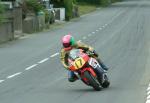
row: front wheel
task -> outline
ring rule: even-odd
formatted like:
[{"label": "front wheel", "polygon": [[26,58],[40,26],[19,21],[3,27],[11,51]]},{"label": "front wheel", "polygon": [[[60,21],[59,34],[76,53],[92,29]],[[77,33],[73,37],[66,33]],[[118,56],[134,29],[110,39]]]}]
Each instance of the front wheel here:
[{"label": "front wheel", "polygon": [[97,79],[87,71],[85,71],[84,74],[85,78],[87,78],[89,83],[89,85],[91,85],[96,91],[100,91],[101,89],[100,85],[99,84]]}]

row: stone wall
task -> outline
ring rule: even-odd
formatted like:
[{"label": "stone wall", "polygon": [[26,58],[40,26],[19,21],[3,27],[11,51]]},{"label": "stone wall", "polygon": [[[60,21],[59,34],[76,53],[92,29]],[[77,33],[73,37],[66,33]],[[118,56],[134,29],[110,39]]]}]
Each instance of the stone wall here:
[{"label": "stone wall", "polygon": [[10,19],[9,21],[6,21],[0,24],[0,43],[7,41],[15,39],[14,38],[14,34],[13,23]]},{"label": "stone wall", "polygon": [[26,15],[28,16],[23,20],[23,32],[26,33],[31,33],[43,30],[45,27],[45,15],[36,15],[32,13],[30,14]]},{"label": "stone wall", "polygon": [[14,30],[15,34],[21,35],[22,33],[22,9],[18,7],[15,7],[13,10],[14,19],[13,23],[14,21]]},{"label": "stone wall", "polygon": [[28,15],[23,21],[23,32],[26,33],[30,33],[28,34],[33,33],[37,31],[38,31],[38,25],[37,20],[35,15],[29,15],[31,16]]}]

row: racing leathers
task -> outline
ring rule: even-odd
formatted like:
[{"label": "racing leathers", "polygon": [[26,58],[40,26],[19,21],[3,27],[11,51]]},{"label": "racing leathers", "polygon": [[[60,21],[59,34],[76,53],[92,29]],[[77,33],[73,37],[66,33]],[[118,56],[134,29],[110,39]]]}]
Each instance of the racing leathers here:
[{"label": "racing leathers", "polygon": [[[68,80],[71,82],[73,82],[78,79],[72,70],[71,72],[69,69],[68,62],[68,56],[70,49],[69,51],[65,51],[65,49],[63,48],[61,49],[60,58],[62,63],[64,67],[68,70],[69,70],[68,72]],[[96,60],[97,58],[97,60],[101,66],[106,72],[108,69],[101,60],[102,59],[98,58],[98,55],[92,47],[85,44],[81,42],[76,42],[75,45],[72,46],[72,50],[73,48],[80,49],[81,49],[85,51],[85,52],[88,51],[93,52],[93,55],[90,56],[94,57]]]}]

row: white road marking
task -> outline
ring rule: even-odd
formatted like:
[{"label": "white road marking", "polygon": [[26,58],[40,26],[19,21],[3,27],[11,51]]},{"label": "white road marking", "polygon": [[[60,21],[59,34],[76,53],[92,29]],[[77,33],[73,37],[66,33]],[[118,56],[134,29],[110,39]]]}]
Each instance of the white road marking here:
[{"label": "white road marking", "polygon": [[33,65],[28,67],[24,70],[29,70],[37,66],[39,64],[35,64]]},{"label": "white road marking", "polygon": [[54,57],[60,54],[58,53],[56,53],[52,55],[49,57]]},{"label": "white road marking", "polygon": [[108,24],[105,24],[106,27]]},{"label": "white road marking", "polygon": [[91,35],[92,34],[88,34],[89,38]]},{"label": "white road marking", "polygon": [[150,95],[148,95],[147,100],[150,100]]},{"label": "white road marking", "polygon": [[83,39],[86,39],[86,37],[83,37]]},{"label": "white road marking", "polygon": [[147,100],[146,103],[150,103],[150,100]]},{"label": "white road marking", "polygon": [[48,58],[46,58],[42,60],[37,63],[43,63],[47,61],[48,60],[50,59]]},{"label": "white road marking", "polygon": [[148,90],[147,95],[150,95],[150,91],[149,92]]},{"label": "white road marking", "polygon": [[92,34],[95,34],[95,32],[92,32]]},{"label": "white road marking", "polygon": [[146,103],[150,103],[150,83],[147,89],[147,99]]},{"label": "white road marking", "polygon": [[101,27],[104,28],[105,28],[105,24],[104,26]]},{"label": "white road marking", "polygon": [[150,91],[150,87],[149,88],[148,86],[147,91]]},{"label": "white road marking", "polygon": [[23,72],[20,72],[16,73],[7,77],[9,79],[21,74]]},{"label": "white road marking", "polygon": [[6,80],[0,80],[0,83],[4,82]]},{"label": "white road marking", "polygon": [[78,40],[78,42],[81,42],[83,40]]},{"label": "white road marking", "polygon": [[100,30],[95,30],[98,32]]},{"label": "white road marking", "polygon": [[99,28],[99,30],[102,30],[102,28]]}]

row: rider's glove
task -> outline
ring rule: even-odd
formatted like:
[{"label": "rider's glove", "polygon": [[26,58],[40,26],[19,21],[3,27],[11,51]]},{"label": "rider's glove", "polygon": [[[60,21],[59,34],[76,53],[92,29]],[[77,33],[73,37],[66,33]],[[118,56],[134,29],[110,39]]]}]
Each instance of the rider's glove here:
[{"label": "rider's glove", "polygon": [[98,57],[98,53],[94,50],[92,51],[91,52],[97,57]]},{"label": "rider's glove", "polygon": [[90,51],[94,51],[95,50],[91,47],[88,47],[89,52]]}]

